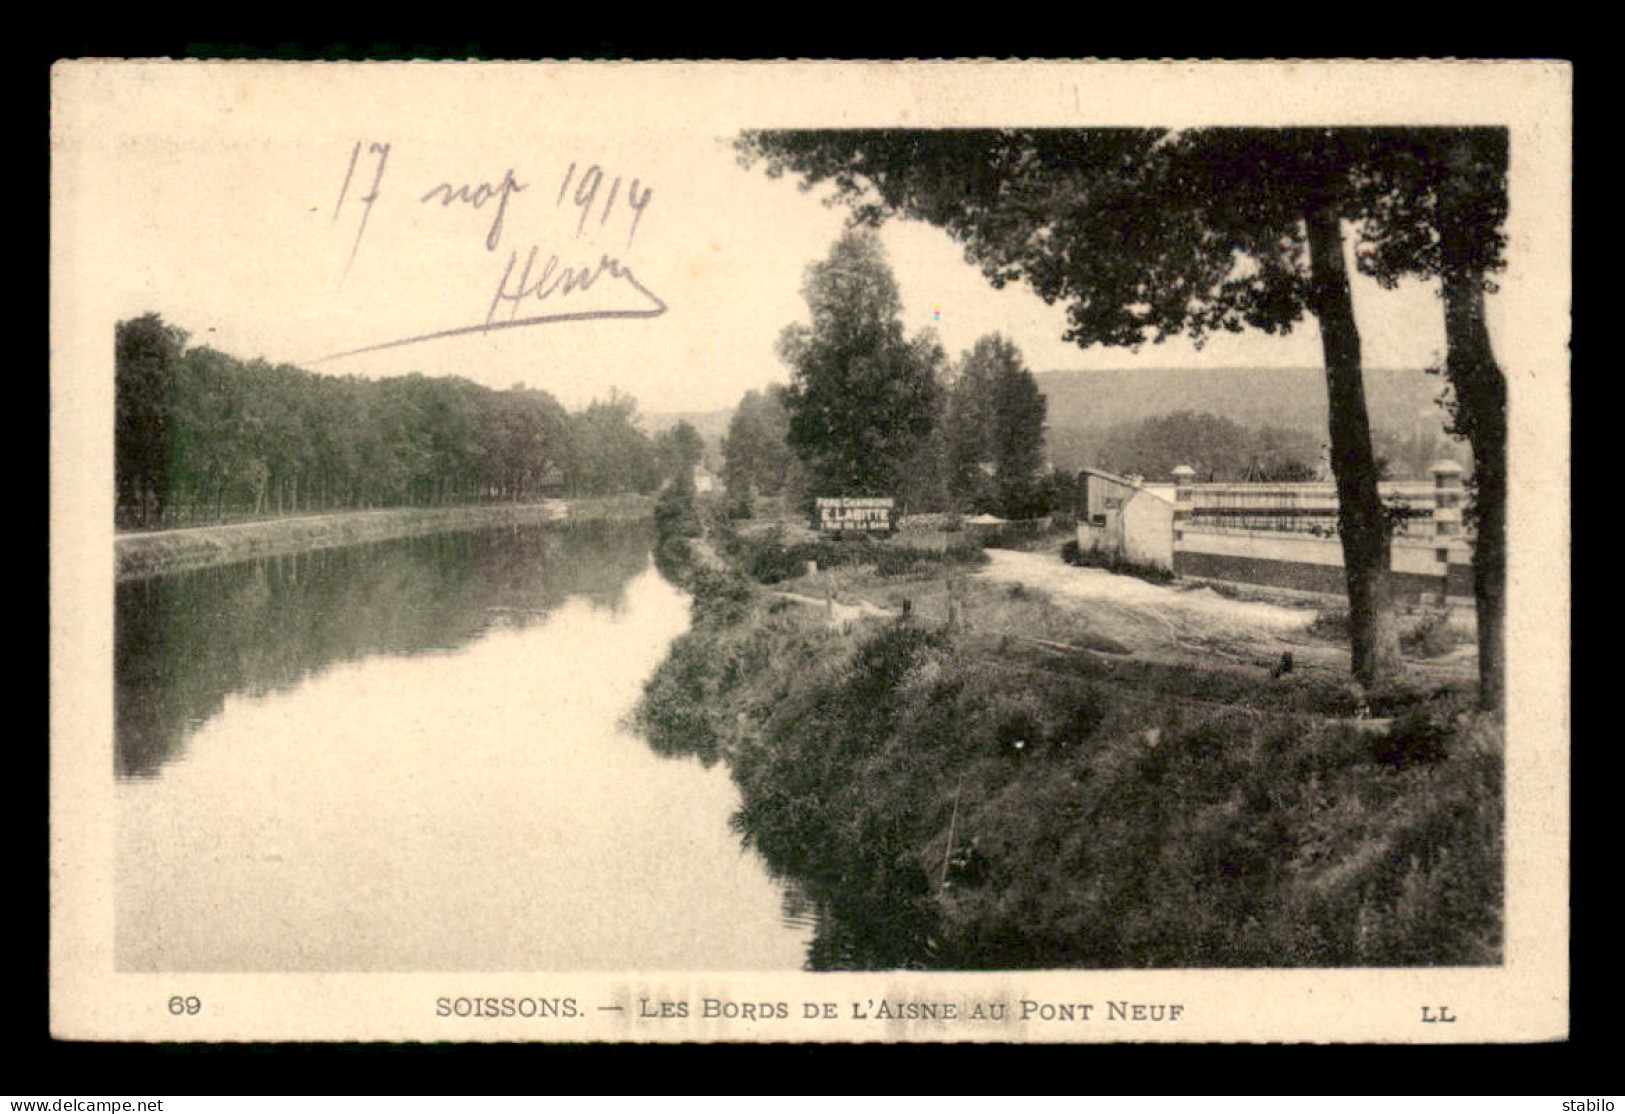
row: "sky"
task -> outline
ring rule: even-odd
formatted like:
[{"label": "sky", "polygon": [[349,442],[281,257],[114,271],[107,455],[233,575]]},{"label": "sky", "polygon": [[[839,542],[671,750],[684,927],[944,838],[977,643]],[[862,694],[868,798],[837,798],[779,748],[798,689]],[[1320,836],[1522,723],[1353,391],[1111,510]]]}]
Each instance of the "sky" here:
[{"label": "sky", "polygon": [[[789,379],[774,344],[784,327],[807,317],[800,291],[806,265],[826,256],[847,215],[789,181],[739,166],[729,143],[743,125],[806,123],[800,101],[776,102],[761,85],[705,87],[674,103],[669,84],[628,91],[592,75],[502,69],[477,82],[442,66],[407,75],[360,68],[235,70],[191,65],[71,73],[72,111],[61,114],[53,166],[74,191],[55,200],[75,236],[62,250],[83,294],[93,286],[97,329],[150,310],[227,353],[341,375],[458,374],[498,389],[520,383],[547,390],[573,409],[615,390],[635,396],[644,412],[705,411],[734,406],[745,391]],[[901,289],[907,330],[934,329],[951,357],[995,330],[1014,339],[1032,370],[1321,365],[1318,335],[1311,320],[1288,337],[1220,336],[1199,352],[1183,340],[1130,352],[1065,344],[1065,314],[1018,284],[996,292],[940,229],[894,221],[881,234]],[[1441,359],[1442,325],[1435,291],[1419,283],[1389,293],[1356,279],[1356,309],[1369,366],[1422,368]],[[539,315],[575,318],[482,332],[478,326]]]}]

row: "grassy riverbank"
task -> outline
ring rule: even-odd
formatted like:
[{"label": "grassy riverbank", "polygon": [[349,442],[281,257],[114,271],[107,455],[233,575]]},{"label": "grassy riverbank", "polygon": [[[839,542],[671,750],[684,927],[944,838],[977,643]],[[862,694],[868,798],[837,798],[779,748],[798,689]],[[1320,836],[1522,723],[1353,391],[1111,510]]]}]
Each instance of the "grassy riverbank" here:
[{"label": "grassy riverbank", "polygon": [[1500,962],[1502,891],[1502,761],[1499,726],[1470,712],[1470,696],[1427,680],[1370,696],[1350,689],[1341,670],[1308,663],[1282,675],[1218,650],[1142,653],[1105,622],[1106,608],[1063,607],[1043,591],[977,574],[985,556],[948,540],[861,545],[810,559],[795,524],[737,526],[671,502],[662,511],[662,567],[692,590],[695,622],[648,685],[636,718],[657,750],[727,763],[743,797],[735,826],[774,869],[798,881],[824,913],[812,961],[818,967],[1131,967],[1481,964]]},{"label": "grassy riverbank", "polygon": [[647,518],[654,501],[644,496],[626,495],[590,499],[554,500],[523,504],[494,504],[436,508],[411,507],[298,516],[224,525],[119,535],[115,538],[117,579],[122,580],[234,562],[260,556],[280,555],[425,534],[554,521],[588,521]]}]

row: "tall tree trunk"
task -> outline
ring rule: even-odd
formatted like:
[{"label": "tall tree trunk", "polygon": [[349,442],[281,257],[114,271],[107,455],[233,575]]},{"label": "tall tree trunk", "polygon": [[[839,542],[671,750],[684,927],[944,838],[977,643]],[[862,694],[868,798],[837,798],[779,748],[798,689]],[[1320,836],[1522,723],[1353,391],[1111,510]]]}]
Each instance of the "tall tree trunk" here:
[{"label": "tall tree trunk", "polygon": [[1504,705],[1504,623],[1506,556],[1506,441],[1508,425],[1505,380],[1494,359],[1486,324],[1482,276],[1472,268],[1450,268],[1443,278],[1447,348],[1446,370],[1457,400],[1456,431],[1468,436],[1474,464],[1473,483],[1476,536],[1473,560],[1473,574],[1479,659],[1480,707],[1498,713]]},{"label": "tall tree trunk", "polygon": [[1353,312],[1338,211],[1329,201],[1311,202],[1305,211],[1312,287],[1309,300],[1318,320],[1326,368],[1331,461],[1339,496],[1339,528],[1349,598],[1352,674],[1367,689],[1397,674],[1399,666],[1398,632],[1389,581],[1390,565],[1389,525],[1380,500],[1363,385],[1360,339]]},{"label": "tall tree trunk", "polygon": [[1436,198],[1447,345],[1446,372],[1456,397],[1455,433],[1468,437],[1474,462],[1473,496],[1476,531],[1473,566],[1479,657],[1480,707],[1498,713],[1504,706],[1504,636],[1507,454],[1507,385],[1493,355],[1485,314],[1484,261],[1496,258],[1489,231],[1494,213],[1504,208],[1506,153],[1504,134],[1457,133],[1443,154],[1443,175]]}]

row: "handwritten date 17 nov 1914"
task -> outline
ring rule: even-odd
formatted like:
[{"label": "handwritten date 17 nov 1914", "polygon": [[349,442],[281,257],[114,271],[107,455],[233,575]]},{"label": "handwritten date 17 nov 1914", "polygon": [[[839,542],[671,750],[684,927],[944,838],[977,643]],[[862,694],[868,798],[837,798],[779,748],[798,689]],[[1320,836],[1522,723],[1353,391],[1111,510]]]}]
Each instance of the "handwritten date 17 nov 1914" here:
[{"label": "handwritten date 17 nov 1914", "polygon": [[[541,247],[532,245],[521,263],[519,250],[511,251],[482,323],[442,329],[335,353],[325,360],[456,336],[532,325],[601,319],[657,317],[666,312],[667,303],[638,279],[622,257],[602,253],[596,263],[566,264],[557,253],[549,253],[538,269]],[[625,252],[630,248],[655,191],[635,177],[610,176],[596,163],[577,174],[578,163],[572,161],[563,176],[554,202],[557,210],[570,203],[578,210],[573,237],[586,235],[589,217],[597,213],[596,227],[603,228],[619,213],[628,214]],[[501,243],[512,198],[528,188],[509,166],[499,180],[457,183],[444,181],[417,197],[419,205],[437,201],[444,210],[458,203],[478,211],[495,206],[483,240],[487,251],[495,251]],[[369,191],[354,200],[362,207],[345,272],[346,276],[362,242],[373,207],[385,196],[382,186],[391,144],[359,141],[353,146],[333,218],[337,224],[363,154],[376,158]],[[536,312],[520,316],[521,304],[587,293],[604,276],[639,293],[645,302],[636,308],[590,308]]]}]

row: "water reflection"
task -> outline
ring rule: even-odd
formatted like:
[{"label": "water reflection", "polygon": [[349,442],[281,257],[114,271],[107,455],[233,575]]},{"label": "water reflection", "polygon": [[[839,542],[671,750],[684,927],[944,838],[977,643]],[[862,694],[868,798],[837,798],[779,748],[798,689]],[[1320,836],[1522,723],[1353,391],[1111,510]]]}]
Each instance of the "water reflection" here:
[{"label": "water reflection", "polygon": [[521,527],[426,536],[270,558],[121,583],[116,590],[115,653],[116,775],[146,778],[177,756],[187,736],[219,712],[228,693],[259,695],[282,690],[336,663],[379,654],[411,654],[458,649],[495,626],[524,626],[538,620],[571,595],[586,595],[604,607],[617,608],[628,579],[648,566],[651,531],[646,523],[589,522],[562,527]]},{"label": "water reflection", "polygon": [[648,532],[619,526],[596,533],[523,530],[417,539],[120,585],[115,960],[122,971],[700,970],[795,969],[804,963],[810,930],[786,915],[787,894],[727,828],[739,795],[723,769],[657,756],[620,726],[648,676],[688,623],[688,600],[650,567]]},{"label": "water reflection", "polygon": [[773,876],[783,889],[782,924],[808,937],[805,969],[816,971],[925,969],[933,950],[926,915],[905,897],[889,895],[881,900],[855,900],[837,885],[823,885],[772,869]]}]

